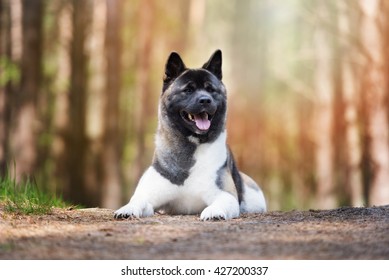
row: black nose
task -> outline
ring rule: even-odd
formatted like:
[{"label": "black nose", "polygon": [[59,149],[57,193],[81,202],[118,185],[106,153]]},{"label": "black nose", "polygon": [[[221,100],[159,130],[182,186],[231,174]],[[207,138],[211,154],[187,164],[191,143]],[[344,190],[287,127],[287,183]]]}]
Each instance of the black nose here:
[{"label": "black nose", "polygon": [[206,96],[203,96],[199,98],[199,103],[203,105],[209,104],[213,101],[212,100],[211,98]]}]

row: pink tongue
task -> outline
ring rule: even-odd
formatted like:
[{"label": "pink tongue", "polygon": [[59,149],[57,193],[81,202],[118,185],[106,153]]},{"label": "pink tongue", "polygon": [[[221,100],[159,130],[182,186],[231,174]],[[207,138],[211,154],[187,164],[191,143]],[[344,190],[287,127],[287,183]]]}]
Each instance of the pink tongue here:
[{"label": "pink tongue", "polygon": [[194,115],[195,122],[197,127],[201,130],[208,130],[210,127],[211,122],[208,120],[207,115],[200,114],[198,115]]}]

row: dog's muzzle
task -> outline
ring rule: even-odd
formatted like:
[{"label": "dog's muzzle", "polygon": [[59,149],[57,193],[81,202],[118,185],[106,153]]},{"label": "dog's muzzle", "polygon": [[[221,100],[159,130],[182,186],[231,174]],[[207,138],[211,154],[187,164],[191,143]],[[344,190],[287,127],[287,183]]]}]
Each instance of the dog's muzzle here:
[{"label": "dog's muzzle", "polygon": [[200,132],[204,132],[208,131],[211,125],[212,120],[217,108],[216,103],[208,93],[202,93],[197,96],[195,100],[194,105],[184,109],[180,111],[181,116],[188,124],[196,127]]}]

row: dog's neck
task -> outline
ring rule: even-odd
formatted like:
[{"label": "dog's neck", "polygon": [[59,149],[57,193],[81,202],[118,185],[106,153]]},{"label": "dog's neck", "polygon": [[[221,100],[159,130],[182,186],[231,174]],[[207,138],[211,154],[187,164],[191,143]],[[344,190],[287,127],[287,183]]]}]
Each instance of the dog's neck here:
[{"label": "dog's neck", "polygon": [[213,141],[209,141],[205,142],[200,138],[193,135],[185,136],[180,131],[176,130],[160,121],[155,139],[155,149],[153,161],[153,165],[156,170],[173,183],[179,185],[183,183],[189,175],[190,170],[195,163],[195,159],[194,157],[195,153],[199,148],[213,143],[216,139],[221,144],[225,146],[226,144],[226,135],[224,129],[218,136],[220,137],[214,137]]}]

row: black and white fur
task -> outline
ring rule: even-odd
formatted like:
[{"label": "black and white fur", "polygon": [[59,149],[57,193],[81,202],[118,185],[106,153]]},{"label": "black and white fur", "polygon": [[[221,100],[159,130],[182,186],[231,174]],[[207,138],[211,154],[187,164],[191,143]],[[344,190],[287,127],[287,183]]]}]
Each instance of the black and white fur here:
[{"label": "black and white fur", "polygon": [[174,52],[170,55],[166,64],[164,82],[158,112],[159,121],[155,142],[155,151],[152,164],[143,174],[129,203],[115,212],[115,218],[142,217],[152,216],[154,211],[161,210],[169,214],[200,214],[200,220],[229,219],[238,217],[240,213],[256,213],[266,211],[266,203],[262,191],[252,179],[238,170],[231,152],[226,143],[227,136],[226,131],[226,91],[222,81],[222,53],[218,49],[201,69],[188,69],[178,54]]}]

